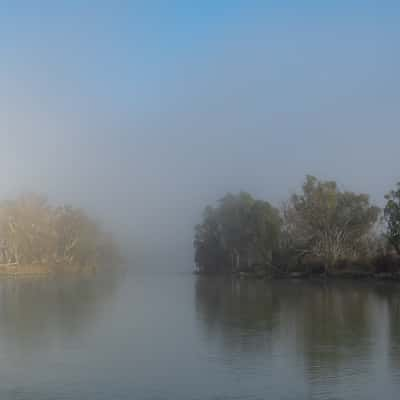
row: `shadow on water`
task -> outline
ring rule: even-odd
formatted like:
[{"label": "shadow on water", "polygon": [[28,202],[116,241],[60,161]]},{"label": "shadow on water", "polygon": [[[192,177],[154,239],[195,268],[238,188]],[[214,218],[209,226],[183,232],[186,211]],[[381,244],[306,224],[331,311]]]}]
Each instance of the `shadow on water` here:
[{"label": "shadow on water", "polygon": [[118,271],[99,274],[72,274],[63,276],[0,278],[0,343],[14,344],[16,349],[34,349],[46,347],[55,336],[67,337],[79,334],[83,330],[101,313],[105,305],[115,292],[122,276]]}]

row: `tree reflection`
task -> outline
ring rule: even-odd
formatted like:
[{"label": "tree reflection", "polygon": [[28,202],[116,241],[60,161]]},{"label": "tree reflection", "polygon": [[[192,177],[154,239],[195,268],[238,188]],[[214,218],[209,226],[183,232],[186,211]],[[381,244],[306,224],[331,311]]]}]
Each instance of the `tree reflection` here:
[{"label": "tree reflection", "polygon": [[74,275],[64,276],[3,278],[0,282],[0,339],[6,340],[7,345],[13,342],[19,347],[35,347],[48,344],[55,335],[73,335],[78,333],[101,311],[103,306],[114,293],[119,281],[119,273],[110,271],[106,276],[102,274],[92,275]]},{"label": "tree reflection", "polygon": [[195,291],[196,297],[196,311],[209,337],[216,335],[222,338],[224,346],[231,350],[242,350],[246,353],[257,352],[266,347],[270,342],[270,334],[278,322],[281,305],[280,304],[281,298],[274,292],[265,290],[265,286],[262,282],[242,281],[232,279],[199,277],[196,281]]},{"label": "tree reflection", "polygon": [[397,372],[400,367],[400,293],[398,283],[386,283],[382,284],[376,285],[376,293],[384,304],[387,315],[387,351],[389,360],[392,367],[392,370]]},{"label": "tree reflection", "polygon": [[[222,341],[225,351],[240,351],[244,354],[261,354],[267,359],[271,356],[270,349],[283,349],[284,355],[292,365],[302,366],[307,379],[314,381],[329,375],[339,377],[346,367],[357,368],[369,368],[373,364],[378,340],[386,341],[387,348],[391,350],[391,357],[400,361],[400,295],[394,285],[383,285],[379,288],[374,283],[350,282],[311,282],[275,281],[270,283],[199,277],[196,282],[196,306],[198,318],[203,324],[209,338],[216,337]],[[388,310],[386,318],[383,312],[384,308]],[[385,338],[385,331],[389,331],[389,336]],[[397,348],[397,354],[392,351]]]},{"label": "tree reflection", "polygon": [[353,360],[366,359],[370,356],[373,331],[372,326],[375,316],[372,309],[371,299],[374,295],[370,288],[360,285],[351,284],[345,283],[320,284],[322,283],[299,285],[295,293],[287,298],[282,318],[283,324],[290,320],[292,326],[290,339],[294,346],[298,357],[303,358],[305,373],[308,379],[313,380],[325,377],[329,375],[338,377],[343,367],[351,364]]}]

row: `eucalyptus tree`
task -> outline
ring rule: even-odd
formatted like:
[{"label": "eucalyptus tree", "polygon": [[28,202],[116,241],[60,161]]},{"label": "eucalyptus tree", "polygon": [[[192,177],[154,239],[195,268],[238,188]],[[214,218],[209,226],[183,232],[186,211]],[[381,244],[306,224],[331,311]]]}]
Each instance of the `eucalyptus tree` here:
[{"label": "eucalyptus tree", "polygon": [[81,210],[65,206],[55,208],[50,206],[44,197],[34,194],[27,194],[12,200],[0,202],[0,264],[15,264],[19,265],[36,264],[59,264],[80,266],[100,264],[104,259],[109,263],[118,254],[111,236],[102,231],[96,222]]},{"label": "eucalyptus tree", "polygon": [[358,257],[368,236],[378,219],[379,213],[379,208],[371,204],[368,195],[355,193],[347,191],[341,191],[335,181],[320,181],[313,176],[307,176],[300,194],[293,194],[285,210],[285,226],[293,244],[300,255],[310,255],[322,261],[327,272],[339,259]]}]

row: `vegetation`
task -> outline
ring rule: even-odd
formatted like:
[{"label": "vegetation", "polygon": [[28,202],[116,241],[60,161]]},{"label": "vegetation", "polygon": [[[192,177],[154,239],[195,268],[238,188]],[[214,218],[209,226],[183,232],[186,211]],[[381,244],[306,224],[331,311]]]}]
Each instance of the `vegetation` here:
[{"label": "vegetation", "polygon": [[219,201],[217,207],[206,206],[202,223],[196,226],[194,244],[196,265],[199,272],[208,273],[239,273],[246,274],[250,272],[263,276],[267,274],[290,274],[295,271],[308,275],[314,272],[332,274],[357,269],[358,274],[381,272],[397,272],[399,265],[399,257],[394,254],[395,249],[400,256],[400,185],[386,196],[387,202],[384,211],[386,234],[382,235],[379,224],[380,209],[371,203],[368,195],[341,190],[335,181],[322,181],[312,176],[307,176],[300,192],[293,195],[279,211],[266,201],[254,199],[249,193],[228,194]]},{"label": "vegetation", "polygon": [[210,206],[206,207],[204,214],[204,220],[202,224],[196,226],[194,245],[196,250],[195,259],[199,268],[205,272],[223,272],[227,270],[236,271],[250,268],[259,265],[265,265],[271,262],[274,250],[279,247],[279,238],[282,222],[279,212],[266,201],[256,200],[248,193],[242,192],[237,195],[228,194],[219,201],[218,207],[214,208]]},{"label": "vegetation", "polygon": [[94,266],[115,261],[118,256],[115,244],[110,236],[102,231],[96,222],[89,217],[81,210],[66,206],[52,208],[43,196],[29,194],[10,201],[3,201],[0,205],[0,264],[9,265],[25,266],[34,264],[49,265],[53,266],[58,265],[79,267]]},{"label": "vegetation", "polygon": [[293,245],[300,256],[310,256],[321,261],[327,273],[340,259],[353,259],[368,251],[368,235],[378,220],[379,208],[371,205],[368,195],[339,190],[335,181],[318,181],[314,176],[308,176],[302,188],[302,193],[293,195],[290,200],[285,212],[286,229]]},{"label": "vegetation", "polygon": [[390,243],[400,256],[400,183],[398,183],[396,189],[391,191],[388,195],[385,196],[387,203],[384,210],[384,216],[386,220],[387,224],[387,237]]}]

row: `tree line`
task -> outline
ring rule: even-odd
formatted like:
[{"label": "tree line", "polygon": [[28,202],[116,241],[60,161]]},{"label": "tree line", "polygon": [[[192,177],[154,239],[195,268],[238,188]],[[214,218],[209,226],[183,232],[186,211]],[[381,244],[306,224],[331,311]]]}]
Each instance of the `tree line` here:
[{"label": "tree line", "polygon": [[279,210],[267,201],[256,199],[246,192],[225,195],[216,206],[207,206],[204,211],[202,222],[195,227],[194,247],[195,251],[195,261],[198,271],[206,273],[221,273],[245,271],[256,271],[276,273],[283,273],[297,270],[310,272],[311,268],[326,273],[357,265],[362,266],[374,264],[381,268],[397,266],[400,253],[400,184],[385,197],[386,204],[383,210],[371,203],[370,197],[366,194],[341,190],[335,181],[322,181],[313,176],[307,175],[300,192],[291,196]]},{"label": "tree line", "polygon": [[13,264],[22,266],[34,264],[76,266],[97,266],[101,264],[115,262],[119,257],[116,245],[110,234],[104,232],[96,221],[89,217],[83,210],[69,206],[62,206],[54,207],[49,204],[45,197],[35,194],[24,194],[15,199],[0,202],[0,264],[7,265]]}]

